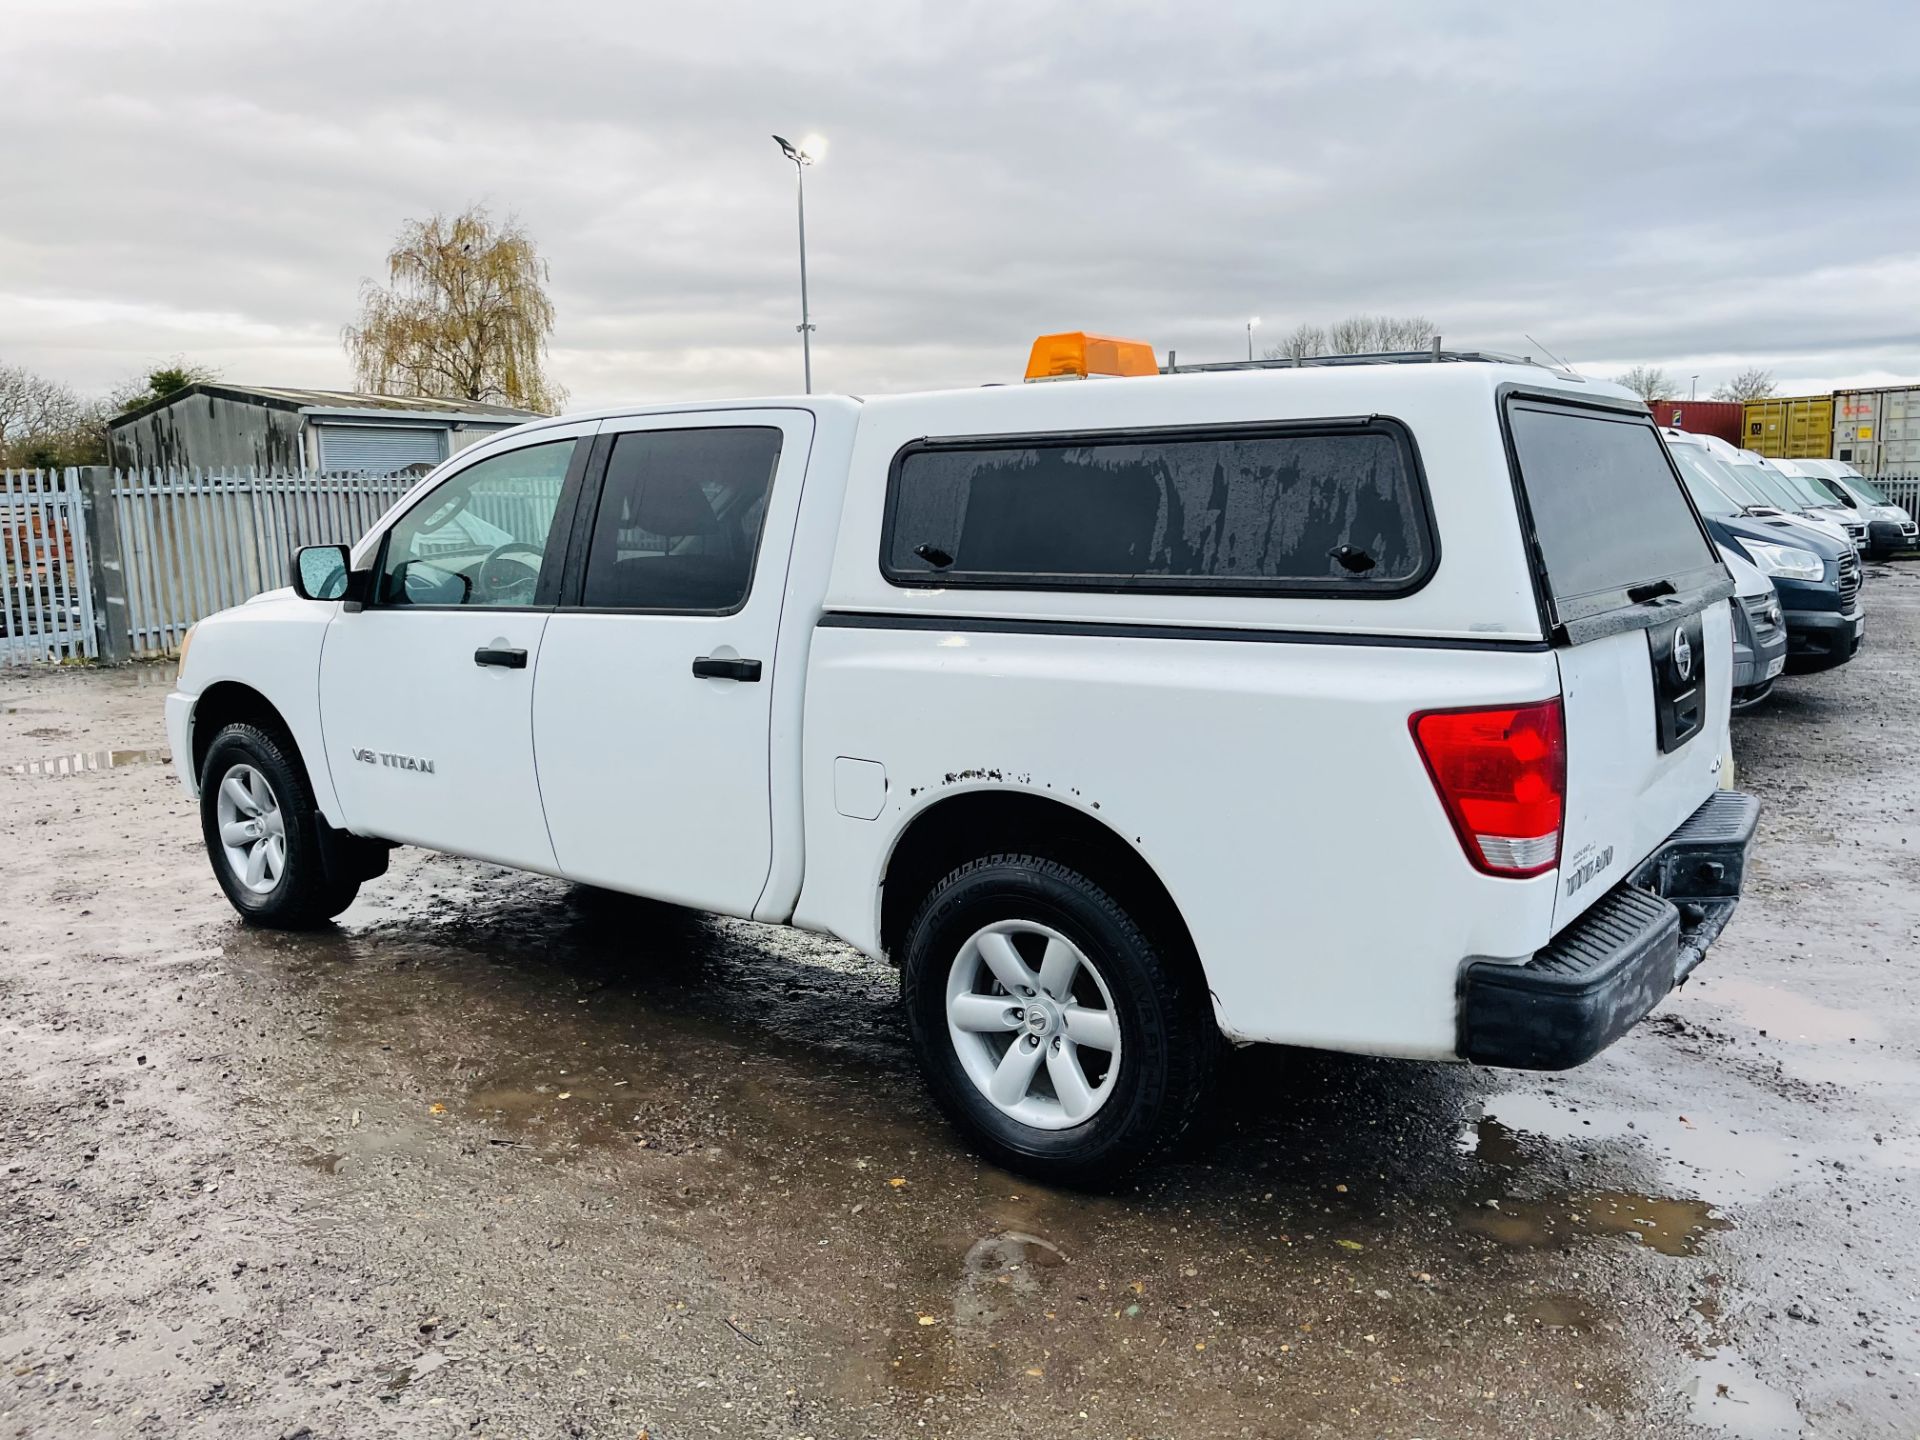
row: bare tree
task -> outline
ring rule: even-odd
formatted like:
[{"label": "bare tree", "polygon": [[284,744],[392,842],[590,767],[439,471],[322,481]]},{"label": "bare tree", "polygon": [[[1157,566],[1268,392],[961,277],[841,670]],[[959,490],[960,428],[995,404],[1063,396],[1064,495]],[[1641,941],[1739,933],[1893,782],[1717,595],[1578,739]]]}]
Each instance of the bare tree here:
[{"label": "bare tree", "polygon": [[1714,395],[1715,400],[1742,402],[1767,398],[1776,392],[1776,380],[1773,372],[1753,366],[1740,372],[1729,381],[1716,388]]},{"label": "bare tree", "polygon": [[104,455],[103,416],[100,405],[88,402],[67,385],[34,374],[21,367],[0,365],[0,465],[39,467],[94,463]]},{"label": "bare tree", "polygon": [[1649,404],[1656,400],[1672,397],[1675,386],[1671,378],[1664,369],[1656,366],[1636,365],[1616,378],[1615,382],[1631,391]]},{"label": "bare tree", "polygon": [[1362,314],[1349,317],[1334,324],[1329,332],[1330,352],[1336,354],[1369,354],[1416,350],[1429,346],[1435,333],[1431,320],[1418,316],[1400,317]]},{"label": "bare tree", "polygon": [[512,215],[496,227],[483,206],[475,205],[450,218],[439,214],[404,225],[387,259],[389,287],[363,281],[359,322],[345,326],[342,336],[362,386],[370,391],[496,402],[550,412],[564,404],[564,391],[546,376],[543,365],[556,314],[545,288],[551,276],[533,241]]},{"label": "bare tree", "polygon": [[1308,323],[1302,323],[1276,345],[1266,349],[1264,357],[1270,360],[1285,359],[1299,360],[1328,354],[1328,338],[1324,328]]}]

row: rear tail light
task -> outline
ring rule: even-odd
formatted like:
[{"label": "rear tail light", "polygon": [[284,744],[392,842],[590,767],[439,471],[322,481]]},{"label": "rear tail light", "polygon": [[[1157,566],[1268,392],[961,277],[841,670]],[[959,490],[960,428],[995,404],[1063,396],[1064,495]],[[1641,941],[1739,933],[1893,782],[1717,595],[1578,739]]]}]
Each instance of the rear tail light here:
[{"label": "rear tail light", "polygon": [[1561,701],[1557,698],[1518,706],[1421,712],[1411,717],[1410,728],[1440,799],[1470,862],[1486,874],[1526,878],[1551,869],[1558,863],[1565,797],[1565,728]]}]

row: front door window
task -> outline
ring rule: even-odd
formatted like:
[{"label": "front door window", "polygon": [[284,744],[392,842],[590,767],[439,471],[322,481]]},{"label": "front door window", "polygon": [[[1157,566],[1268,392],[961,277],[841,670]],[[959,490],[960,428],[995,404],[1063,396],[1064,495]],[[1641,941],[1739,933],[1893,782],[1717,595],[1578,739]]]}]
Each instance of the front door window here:
[{"label": "front door window", "polygon": [[577,441],[568,439],[518,449],[480,461],[440,483],[390,529],[380,569],[376,603],[394,607],[525,607],[533,604],[550,543],[562,543],[554,534],[554,518]]}]

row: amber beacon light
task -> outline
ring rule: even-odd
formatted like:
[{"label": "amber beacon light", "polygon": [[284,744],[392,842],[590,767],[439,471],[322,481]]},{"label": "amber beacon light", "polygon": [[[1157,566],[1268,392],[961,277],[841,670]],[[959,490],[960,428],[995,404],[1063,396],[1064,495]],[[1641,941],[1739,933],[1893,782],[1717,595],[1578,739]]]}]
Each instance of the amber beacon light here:
[{"label": "amber beacon light", "polygon": [[1077,332],[1040,336],[1033,344],[1025,377],[1028,381],[1101,375],[1120,376],[1156,375],[1159,369],[1151,346],[1142,341]]}]

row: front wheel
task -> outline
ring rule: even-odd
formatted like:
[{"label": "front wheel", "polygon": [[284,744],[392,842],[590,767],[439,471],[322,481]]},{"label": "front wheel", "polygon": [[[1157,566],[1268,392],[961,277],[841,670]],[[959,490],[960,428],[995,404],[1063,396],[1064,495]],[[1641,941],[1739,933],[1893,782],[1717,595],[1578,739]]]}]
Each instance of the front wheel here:
[{"label": "front wheel", "polygon": [[943,1111],[996,1162],[1048,1181],[1107,1184],[1171,1149],[1198,1113],[1213,1078],[1220,1042],[1196,968],[1169,952],[1096,882],[1065,864],[1032,855],[996,855],[962,865],[936,885],[908,930],[902,967],[903,994],[915,1049],[933,1094]]},{"label": "front wheel", "polygon": [[236,722],[219,731],[209,747],[201,776],[201,813],[203,833],[216,878],[235,909],[249,922],[275,928],[310,928],[333,918],[352,903],[360,882],[330,872],[323,855],[320,817],[305,777],[288,754],[288,741],[256,726]]}]

